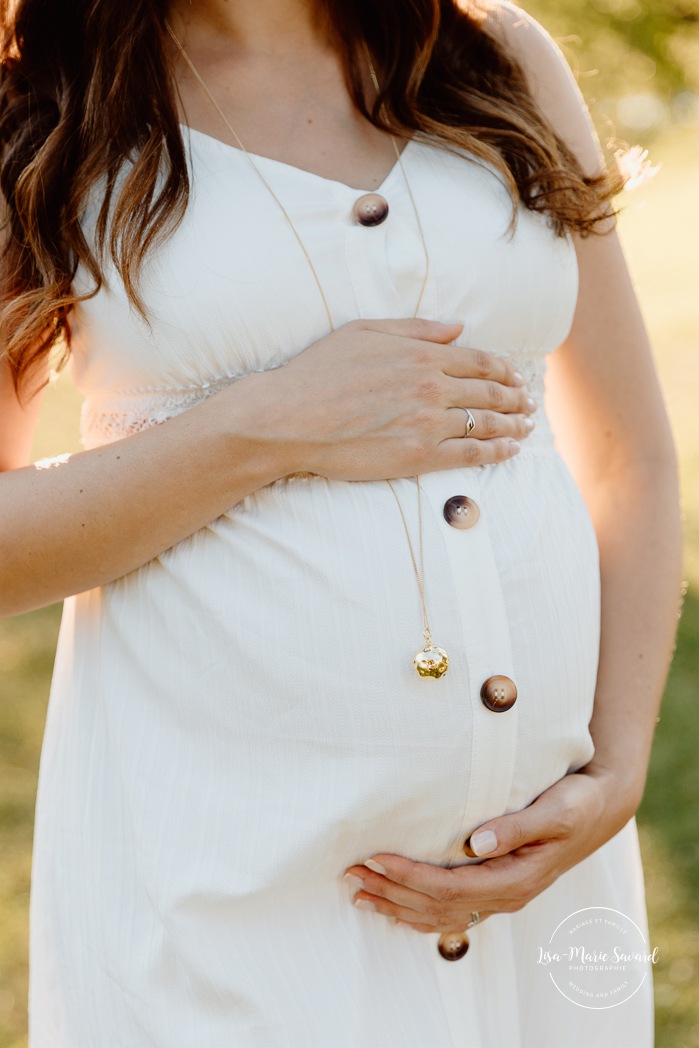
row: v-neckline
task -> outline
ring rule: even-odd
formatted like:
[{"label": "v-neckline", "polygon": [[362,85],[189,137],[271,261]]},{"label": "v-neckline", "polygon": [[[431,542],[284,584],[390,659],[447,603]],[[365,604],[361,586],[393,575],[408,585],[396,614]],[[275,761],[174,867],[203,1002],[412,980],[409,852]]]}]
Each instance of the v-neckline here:
[{"label": "v-neckline", "polygon": [[[349,193],[359,194],[382,193],[384,189],[393,178],[412,143],[415,140],[411,137],[400,152],[400,158],[397,158],[392,167],[378,187],[372,188],[359,188],[338,180],[327,177],[280,160],[247,151],[249,155],[255,162],[259,161],[279,167],[327,184],[336,186]],[[181,122],[180,127],[182,131],[208,141],[229,151],[245,156],[244,150],[206,133]]]}]

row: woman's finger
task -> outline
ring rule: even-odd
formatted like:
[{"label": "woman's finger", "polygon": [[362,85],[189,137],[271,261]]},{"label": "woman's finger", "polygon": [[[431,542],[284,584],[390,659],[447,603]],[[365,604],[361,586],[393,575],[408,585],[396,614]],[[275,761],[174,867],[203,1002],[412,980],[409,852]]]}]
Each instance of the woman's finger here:
[{"label": "woman's finger", "polygon": [[[352,900],[357,908],[371,911],[384,916],[420,926],[431,931],[447,931],[456,929],[466,930],[471,918],[471,914],[477,910],[476,906],[462,901],[458,907],[440,904],[426,896],[420,896],[421,907],[418,909],[395,902],[385,896],[372,896],[360,891]],[[478,909],[479,913],[494,912],[494,909],[482,910]],[[507,910],[509,905],[505,904],[502,910]]]},{"label": "woman's finger", "polygon": [[[499,412],[473,408],[469,408],[475,424],[468,437],[481,440],[504,436],[516,440],[524,438],[530,434],[535,425],[534,420],[525,414],[504,414]],[[450,424],[448,436],[454,438],[465,437],[468,418],[465,408],[447,408],[448,420]]]},{"label": "woman's finger", "polygon": [[417,931],[424,933],[434,934],[435,930],[432,926],[416,923],[409,921],[395,918],[396,924],[405,926]]},{"label": "woman's finger", "polygon": [[445,375],[444,380],[447,406],[476,408],[495,411],[499,413],[515,413],[532,414],[539,407],[526,388],[512,387],[491,379],[479,379],[468,377],[459,380]]},{"label": "woman's finger", "polygon": [[412,341],[427,342],[440,345],[451,342],[458,337],[463,330],[464,324],[459,321],[437,321],[421,317],[408,317],[404,318],[357,318],[344,325],[347,330],[362,331],[374,331]]},{"label": "woman's finger", "polygon": [[471,378],[492,380],[508,386],[521,387],[525,385],[525,379],[517,370],[515,364],[506,357],[479,349],[461,347],[450,345],[441,345],[438,352],[444,374],[458,378]]},{"label": "woman's finger", "polygon": [[406,875],[419,879],[421,887],[417,888],[403,882],[381,875],[365,866],[354,866],[346,873],[346,879],[355,892],[352,902],[360,908],[374,908],[387,916],[405,916],[409,919],[439,927],[455,927],[473,911],[490,912],[511,910],[518,897],[511,877],[487,876],[485,890],[482,883],[484,871],[474,867],[441,868],[426,864],[413,864],[415,868]]},{"label": "woman's finger", "polygon": [[[468,863],[452,867],[444,867],[412,860],[395,854],[379,854],[347,869],[346,872],[362,880],[369,892],[385,893],[388,889],[388,882],[392,882],[392,890],[397,885],[416,893],[429,896],[441,906],[452,904],[463,905],[465,900],[469,902],[469,908],[476,910],[499,909],[499,901],[511,898],[513,885],[517,886],[518,870],[523,870],[522,861],[508,855],[493,861],[478,864]],[[378,875],[375,880],[370,874]]]},{"label": "woman's finger", "polygon": [[440,371],[447,377],[495,382],[508,388],[520,389],[526,385],[526,380],[509,358],[479,349],[455,346],[450,343],[458,334],[458,325],[452,326],[420,321],[420,334],[412,333],[409,326],[413,321],[380,322],[363,321],[349,323],[357,326],[359,330],[378,330],[404,337],[404,356],[408,356],[412,349],[421,363],[431,370]]},{"label": "woman's finger", "polygon": [[404,907],[385,898],[368,898],[361,894],[353,900],[356,907],[360,909],[370,910],[384,916],[412,923],[412,919],[416,919],[421,924],[433,931],[442,930],[447,930],[454,927],[456,916],[452,913],[443,913],[427,914]]},{"label": "woman's finger", "polygon": [[453,342],[463,332],[463,322],[439,322],[418,317],[376,320],[364,318],[349,322],[346,327],[361,331],[375,331],[405,339],[406,349],[413,348],[424,358],[426,348],[430,349],[428,364],[441,369],[445,375],[461,378],[472,378],[490,380],[512,387],[523,387],[526,380],[507,356],[477,348],[454,346]]},{"label": "woman's finger", "polygon": [[367,901],[386,914],[391,909],[391,915],[397,915],[398,907],[417,920],[423,919],[428,924],[438,918],[442,920],[449,918],[456,923],[464,911],[464,901],[455,895],[451,897],[436,898],[390,880],[365,867],[352,867],[347,879],[352,888],[357,889],[352,901],[357,905]]},{"label": "woman's finger", "polygon": [[570,838],[579,832],[581,824],[592,822],[601,817],[604,807],[604,798],[598,782],[592,776],[574,773],[565,776],[542,793],[527,807],[516,812],[489,820],[473,831],[466,843],[464,850],[467,855],[491,858],[503,856],[516,851],[526,845],[544,841]]},{"label": "woman's finger", "polygon": [[[432,926],[423,923],[419,923],[415,921],[396,918],[396,924],[403,925],[420,932],[434,934],[435,930]],[[482,924],[488,917],[492,916],[492,912],[483,912],[479,911],[479,919],[477,924]],[[462,929],[447,929],[447,931],[458,931],[459,934],[463,932],[470,933],[472,927],[477,925],[472,925],[471,927],[467,926]]]},{"label": "woman's finger", "polygon": [[521,448],[520,442],[510,437],[501,437],[485,439],[478,439],[472,437],[446,438],[439,443],[439,452],[442,457],[442,461],[437,468],[442,469],[474,467],[502,462],[518,454]]}]

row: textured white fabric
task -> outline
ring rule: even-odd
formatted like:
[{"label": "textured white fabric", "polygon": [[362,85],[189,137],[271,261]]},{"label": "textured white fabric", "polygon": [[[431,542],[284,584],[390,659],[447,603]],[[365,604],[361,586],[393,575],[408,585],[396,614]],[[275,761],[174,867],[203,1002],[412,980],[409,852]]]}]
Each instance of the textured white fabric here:
[{"label": "textured white fabric", "polygon": [[[583,499],[553,443],[543,407],[545,359],[570,330],[579,281],[572,240],[555,236],[545,218],[521,209],[515,236],[506,238],[511,199],[493,170],[414,139],[403,155],[428,242],[432,270],[419,314],[466,322],[457,344],[509,354],[526,375],[540,404],[535,432],[515,459],[496,465],[428,474],[422,477],[427,600],[435,640],[451,654],[451,670],[440,682],[417,679],[411,664],[422,629],[419,599],[401,520],[388,485],[295,477],[266,486],[138,571],[66,601],[40,766],[31,899],[30,1041],[32,1048],[629,1048],[652,1044],[651,978],[624,1007],[587,1011],[562,998],[535,957],[561,919],[586,905],[617,907],[646,929],[643,882],[634,822],[519,913],[495,917],[472,931],[472,950],[456,964],[440,958],[435,939],[353,907],[343,870],[381,850],[447,866],[465,863],[461,842],[483,819],[519,809],[594,753],[588,730],[599,654],[598,544]],[[189,138],[194,192],[184,223],[149,261],[143,281],[151,328],[129,309],[119,280],[77,310],[73,374],[84,394],[83,441],[92,447],[163,420],[246,373],[280,366],[327,332],[327,319],[313,278],[284,218],[241,152],[196,131]],[[423,275],[423,250],[399,164],[379,188],[391,205],[388,220],[372,229],[353,224],[351,210],[360,191],[268,158],[256,158],[309,246],[337,327],[356,317],[412,316]],[[479,701],[480,684],[493,673],[513,677],[520,695],[512,711],[494,715]],[[441,507],[455,493],[473,498],[482,511],[478,525],[464,532],[447,525]],[[415,482],[395,483],[413,536],[418,536]]]}]

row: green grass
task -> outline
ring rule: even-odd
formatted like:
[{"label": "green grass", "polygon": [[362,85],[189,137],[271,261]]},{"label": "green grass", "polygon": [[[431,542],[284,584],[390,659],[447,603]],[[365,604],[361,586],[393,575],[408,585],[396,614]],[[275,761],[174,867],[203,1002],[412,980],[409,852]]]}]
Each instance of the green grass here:
[{"label": "green grass", "polygon": [[0,623],[0,673],[2,677],[2,700],[0,704],[0,904],[0,1047],[21,1048],[25,1045],[27,980],[28,916],[33,820],[39,759],[50,676],[61,606],[54,606]]},{"label": "green grass", "polygon": [[[656,974],[657,1048],[699,1048],[699,845],[694,818],[699,798],[699,708],[699,444],[699,315],[696,282],[699,271],[699,195],[696,188],[699,169],[699,138],[693,130],[667,132],[654,143],[652,160],[663,165],[654,181],[623,197],[622,236],[654,345],[657,362],[680,451],[687,543],[686,576],[690,585],[680,626],[678,645],[658,726],[646,793],[639,815],[645,867],[652,944],[660,948]],[[26,1048],[27,929],[32,828],[38,764],[60,607],[55,606],[0,623],[0,855],[0,1048]],[[36,457],[78,449],[78,396],[64,374],[46,393],[34,453]]]},{"label": "green grass", "polygon": [[696,829],[696,813],[699,796],[699,766],[696,761],[699,738],[697,649],[699,645],[699,601],[689,594],[681,622],[677,648],[657,729],[647,788],[638,819],[641,830],[652,944],[659,946],[659,962],[656,969],[656,998],[658,1045],[667,1048],[695,1048],[699,1043],[699,1000],[696,990],[699,979],[699,842]]}]

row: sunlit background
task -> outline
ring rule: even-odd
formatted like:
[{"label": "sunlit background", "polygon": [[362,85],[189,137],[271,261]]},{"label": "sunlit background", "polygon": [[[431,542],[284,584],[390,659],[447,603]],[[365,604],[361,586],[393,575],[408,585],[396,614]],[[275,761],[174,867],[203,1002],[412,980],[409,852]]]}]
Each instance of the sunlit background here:
[{"label": "sunlit background", "polygon": [[[652,945],[659,947],[656,975],[657,1048],[699,1048],[699,839],[696,828],[699,797],[699,363],[699,6],[688,0],[538,0],[527,7],[556,36],[577,74],[603,142],[611,150],[638,145],[636,167],[658,169],[637,190],[620,194],[620,231],[649,328],[681,458],[687,549],[685,576],[689,584],[674,662],[658,728],[646,795],[639,816],[645,865]],[[32,830],[39,756],[60,607],[56,606],[0,623],[0,1048],[26,1048],[28,917]],[[47,391],[33,457],[78,450],[78,396],[63,374]]]}]

